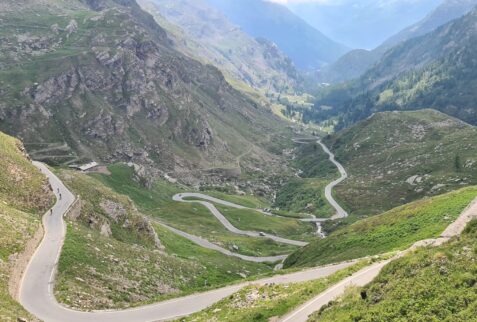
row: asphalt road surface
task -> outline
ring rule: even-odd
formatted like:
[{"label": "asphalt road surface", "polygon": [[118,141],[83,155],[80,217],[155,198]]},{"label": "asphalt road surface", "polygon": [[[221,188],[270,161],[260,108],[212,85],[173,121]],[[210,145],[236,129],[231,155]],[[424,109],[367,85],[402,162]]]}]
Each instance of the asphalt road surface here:
[{"label": "asphalt road surface", "polygon": [[325,188],[325,196],[328,201],[335,209],[336,213],[331,219],[333,220],[348,217],[348,213],[344,210],[334,198],[332,192],[335,187],[342,182],[347,179],[348,175],[345,169],[335,158],[334,154],[320,141],[318,141],[324,151],[329,155],[329,159],[338,169],[340,173],[340,178],[339,178],[328,184]]},{"label": "asphalt road surface", "polygon": [[288,255],[268,256],[263,257],[242,255],[238,253],[233,252],[227,249],[212,243],[209,241],[203,238],[189,234],[183,231],[174,228],[157,221],[155,221],[159,224],[176,234],[185,238],[202,247],[213,250],[217,251],[225,255],[230,256],[236,257],[246,261],[255,262],[267,262],[272,263],[285,260]]},{"label": "asphalt road surface", "polygon": [[325,305],[343,295],[346,289],[351,286],[364,286],[373,280],[380,272],[384,266],[394,259],[398,258],[419,247],[427,247],[438,246],[448,241],[452,238],[460,235],[464,230],[467,224],[472,220],[477,218],[477,199],[475,199],[461,214],[453,223],[449,225],[446,229],[438,238],[419,241],[408,249],[397,254],[394,258],[373,264],[357,272],[344,280],[333,286],[293,311],[288,314],[279,321],[284,322],[306,322],[311,314],[319,310]]},{"label": "asphalt road surface", "polygon": [[[334,198],[332,194],[334,188],[349,177],[345,169],[336,159],[334,154],[329,150],[327,146],[323,144],[319,139],[317,142],[322,148],[325,153],[329,156],[329,160],[336,166],[340,174],[340,177],[327,185],[325,188],[325,197],[330,204],[337,212],[329,219],[320,219],[310,220],[308,221],[320,222],[328,220],[333,220],[340,219],[348,217],[348,213],[344,210]],[[308,144],[312,143],[316,139],[308,138],[297,138],[292,141],[299,144]]]},{"label": "asphalt road surface", "polygon": [[308,243],[301,241],[292,240],[276,236],[270,234],[253,231],[247,231],[241,230],[232,225],[227,219],[211,202],[199,200],[184,200],[184,198],[192,198],[203,199],[207,200],[231,207],[242,209],[246,209],[245,207],[229,202],[225,201],[202,194],[198,193],[181,193],[173,196],[173,200],[180,202],[191,203],[197,203],[202,205],[206,207],[220,222],[225,228],[231,232],[239,235],[243,235],[253,237],[261,237],[270,239],[280,243],[288,244],[302,247],[307,245]]},{"label": "asphalt road surface", "polygon": [[[85,312],[75,311],[62,306],[55,299],[53,293],[53,287],[58,260],[65,237],[66,229],[63,217],[75,200],[73,195],[54,174],[49,171],[43,164],[34,163],[44,173],[48,176],[51,186],[57,197],[61,196],[53,208],[53,213],[48,212],[44,215],[43,220],[45,235],[39,247],[32,257],[23,277],[20,287],[20,303],[31,313],[46,322],[87,322],[91,321],[112,322],[143,322],[168,320],[188,315],[199,311],[236,292],[246,285],[255,284],[261,285],[269,283],[292,283],[308,281],[328,276],[355,263],[346,262],[284,275],[280,275],[252,282],[238,284],[207,292],[197,294],[136,308],[118,311],[105,311]],[[365,268],[333,286],[284,317],[282,321],[291,321],[295,322],[306,321],[310,314],[318,310],[325,304],[343,294],[344,290],[350,285],[363,285],[369,283],[391,259]],[[474,201],[460,216],[457,220],[453,223],[438,238],[417,242],[412,248],[423,246],[439,245],[462,232],[468,222],[477,217],[477,201]],[[406,251],[397,256],[402,256]]]},{"label": "asphalt road surface", "polygon": [[328,276],[353,264],[353,262],[348,262],[321,267],[290,274],[276,276],[257,281],[238,284],[207,292],[192,295],[136,308],[118,311],[104,311],[86,312],[74,311],[59,304],[54,297],[53,292],[54,281],[59,257],[66,233],[66,227],[63,219],[64,215],[74,202],[75,197],[53,173],[43,164],[35,162],[34,164],[49,178],[51,186],[58,198],[57,202],[53,208],[53,213],[47,212],[43,218],[45,233],[44,237],[40,245],[32,257],[21,282],[19,299],[21,304],[31,313],[45,322],[88,322],[92,321],[111,322],[143,322],[168,320],[188,315],[202,310],[222,299],[236,292],[247,285],[254,284],[262,285],[268,283],[291,283],[307,281]]}]

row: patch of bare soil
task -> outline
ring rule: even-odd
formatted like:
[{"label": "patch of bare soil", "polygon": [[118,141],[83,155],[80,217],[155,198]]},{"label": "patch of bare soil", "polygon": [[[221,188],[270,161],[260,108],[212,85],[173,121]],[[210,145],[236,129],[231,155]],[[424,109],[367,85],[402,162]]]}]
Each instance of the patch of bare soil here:
[{"label": "patch of bare soil", "polygon": [[111,175],[111,172],[108,170],[107,166],[98,166],[93,168],[88,171],[90,173],[98,173],[107,175]]}]

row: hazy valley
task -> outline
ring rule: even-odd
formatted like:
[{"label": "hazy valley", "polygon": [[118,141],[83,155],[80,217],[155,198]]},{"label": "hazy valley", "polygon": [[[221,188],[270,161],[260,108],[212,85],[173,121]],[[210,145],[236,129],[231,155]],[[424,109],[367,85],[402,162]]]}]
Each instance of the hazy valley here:
[{"label": "hazy valley", "polygon": [[57,322],[240,321],[474,321],[476,312],[477,152],[476,64],[477,9],[475,0],[347,1],[332,4],[319,1],[215,0],[0,0],[0,295],[0,320]]}]

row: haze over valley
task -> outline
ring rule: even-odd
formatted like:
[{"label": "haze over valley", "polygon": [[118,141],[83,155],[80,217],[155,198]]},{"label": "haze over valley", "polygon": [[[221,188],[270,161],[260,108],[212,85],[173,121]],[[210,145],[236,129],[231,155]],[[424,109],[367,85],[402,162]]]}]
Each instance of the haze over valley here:
[{"label": "haze over valley", "polygon": [[0,0],[0,321],[88,322],[211,321],[475,321],[477,302],[477,64],[477,0],[334,1],[310,0]]}]

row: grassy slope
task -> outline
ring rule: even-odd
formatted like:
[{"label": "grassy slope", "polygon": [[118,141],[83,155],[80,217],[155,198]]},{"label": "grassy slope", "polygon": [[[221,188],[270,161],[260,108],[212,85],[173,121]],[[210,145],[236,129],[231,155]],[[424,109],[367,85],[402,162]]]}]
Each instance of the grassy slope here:
[{"label": "grassy slope", "polygon": [[280,209],[280,212],[291,213],[304,213],[316,215],[318,217],[329,217],[333,214],[333,210],[324,197],[324,189],[327,184],[338,176],[336,167],[328,160],[328,156],[316,142],[306,144],[298,144],[296,152],[296,157],[293,161],[293,166],[301,171],[299,178],[295,178],[287,182],[278,192],[275,199],[274,206]]},{"label": "grassy slope", "polygon": [[31,317],[20,304],[13,299],[9,293],[8,286],[10,273],[14,262],[8,258],[14,259],[14,255],[23,251],[26,244],[33,236],[40,224],[39,217],[35,217],[31,214],[19,211],[13,208],[0,204],[0,293],[0,321],[16,321],[17,317]]},{"label": "grassy slope", "polygon": [[[457,189],[465,185],[477,184],[477,146],[473,143],[477,133],[476,128],[436,111],[430,110],[423,110],[414,112],[381,113],[327,139],[327,143],[350,174],[350,178],[336,188],[337,199],[352,213],[358,215],[368,215],[377,214],[406,203],[426,197]],[[422,181],[411,184],[405,181],[414,176],[419,176]]]},{"label": "grassy slope", "polygon": [[272,267],[266,264],[259,264],[245,261],[235,258],[223,255],[215,251],[209,250],[196,245],[188,240],[178,236],[159,225],[155,225],[156,229],[168,253],[181,258],[196,262],[205,268],[205,272],[201,275],[197,276],[197,280],[193,287],[197,290],[203,290],[209,288],[213,288],[233,282],[239,282],[244,276],[249,277],[255,277],[264,274],[270,274]]},{"label": "grassy slope", "polygon": [[13,208],[27,212],[34,213],[45,210],[49,206],[51,202],[50,198],[44,198],[48,193],[48,184],[46,178],[33,166],[24,153],[23,145],[17,140],[0,132],[0,170],[0,194],[3,203]]},{"label": "grassy slope", "polygon": [[72,307],[86,309],[95,309],[125,307],[157,298],[172,296],[187,288],[192,279],[191,277],[201,273],[201,267],[164,254],[138,245],[121,242],[113,238],[109,238],[101,235],[96,231],[77,224],[69,224],[67,236],[61,255],[55,293],[59,301]]},{"label": "grassy slope", "polygon": [[296,266],[311,266],[363,257],[406,248],[417,241],[437,236],[452,222],[456,219],[462,211],[477,195],[477,187],[470,187],[439,196],[422,200],[396,208],[380,215],[364,219],[349,226],[336,231],[323,240],[318,240],[292,254],[285,262],[285,267]]},{"label": "grassy slope", "polygon": [[243,230],[250,230],[267,232],[282,237],[302,239],[314,236],[314,227],[310,224],[301,222],[295,219],[289,218],[284,218],[268,216],[253,210],[245,209],[237,209],[219,205],[216,206],[227,219],[236,227]]},{"label": "grassy slope", "polygon": [[324,188],[330,181],[318,178],[313,178],[303,179],[299,178],[291,180],[287,183],[278,191],[274,206],[279,209],[278,213],[283,215],[304,214],[312,214],[318,217],[323,218],[329,217],[333,214],[332,209],[327,202],[324,196]]},{"label": "grassy slope", "polygon": [[45,211],[52,201],[51,195],[47,189],[47,182],[45,177],[33,166],[20,149],[21,145],[19,141],[0,133],[0,181],[0,321],[15,321],[19,317],[32,318],[10,295],[8,291],[8,283],[12,267],[15,263],[16,254],[23,252],[26,244],[33,236],[40,224],[40,214]]},{"label": "grassy slope", "polygon": [[326,278],[318,279],[314,281],[282,285],[271,284],[263,286],[249,286],[236,293],[205,310],[190,316],[184,321],[228,321],[232,322],[253,321],[261,321],[265,322],[274,317],[282,316],[293,309],[334,284],[369,264],[369,261],[363,261],[346,269],[340,271]]},{"label": "grassy slope", "polygon": [[238,195],[232,195],[225,193],[217,191],[209,190],[205,190],[204,194],[237,204],[245,207],[252,208],[263,208],[270,207],[270,203],[265,199],[261,198],[251,195],[246,195],[242,196]]},{"label": "grassy slope", "polygon": [[97,175],[97,178],[117,192],[129,196],[139,208],[139,210],[148,215],[174,227],[197,236],[203,236],[207,239],[224,247],[232,249],[232,245],[236,245],[240,248],[240,253],[255,256],[264,256],[282,254],[295,250],[296,247],[288,245],[277,243],[267,239],[259,238],[254,238],[232,234],[226,230],[210,212],[203,206],[196,204],[179,203],[172,200],[173,195],[183,191],[180,186],[174,185],[159,181],[150,189],[146,189],[133,180],[133,171],[125,165],[110,166],[111,176]]},{"label": "grassy slope", "polygon": [[[64,183],[76,194],[80,195],[81,203],[81,212],[79,216],[76,220],[92,229],[100,230],[103,225],[110,227],[111,233],[111,237],[119,241],[131,244],[135,244],[150,248],[154,248],[155,243],[151,228],[148,232],[147,227],[147,220],[136,210],[135,206],[127,197],[119,195],[106,186],[102,185],[95,179],[77,172],[69,171],[60,171],[60,175]],[[104,205],[105,201],[109,203],[117,210],[109,210]]]},{"label": "grassy slope", "polygon": [[[363,321],[475,321],[477,309],[476,275],[477,271],[477,222],[473,221],[468,226],[462,237],[437,248],[421,249],[393,262],[385,267],[381,273],[373,282],[361,289],[351,289],[344,298],[334,303],[320,314],[315,314],[310,321]],[[366,293],[367,299],[363,300],[360,295],[361,291]]]},{"label": "grassy slope", "polygon": [[[242,279],[242,275],[248,276],[271,272],[271,267],[265,264],[250,263],[199,247],[185,239],[173,234],[159,225],[153,225],[164,248],[160,249],[154,246],[150,234],[146,234],[143,225],[133,225],[134,221],[140,223],[141,214],[135,209],[135,205],[125,196],[117,193],[96,178],[68,171],[61,171],[61,177],[75,193],[81,195],[82,209],[80,217],[70,220],[65,244],[60,258],[58,280],[56,287],[56,295],[61,302],[77,308],[90,309],[121,308],[151,302],[219,286]],[[125,220],[117,222],[101,208],[101,201],[113,201],[117,206],[125,209],[128,226]],[[110,225],[112,234],[108,236],[100,233],[100,226],[97,222],[106,222]],[[164,185],[164,189],[171,189],[171,185]],[[130,187],[127,180],[125,185]]]}]

